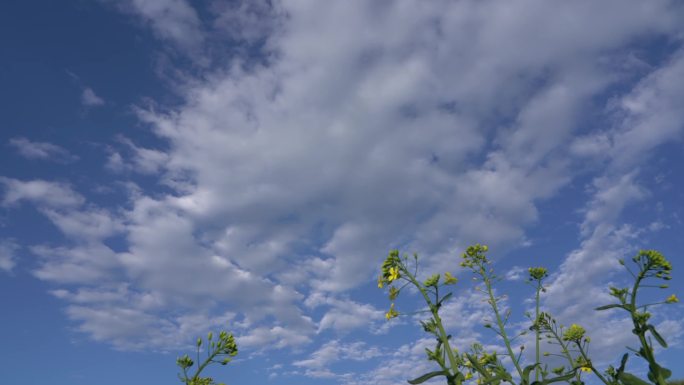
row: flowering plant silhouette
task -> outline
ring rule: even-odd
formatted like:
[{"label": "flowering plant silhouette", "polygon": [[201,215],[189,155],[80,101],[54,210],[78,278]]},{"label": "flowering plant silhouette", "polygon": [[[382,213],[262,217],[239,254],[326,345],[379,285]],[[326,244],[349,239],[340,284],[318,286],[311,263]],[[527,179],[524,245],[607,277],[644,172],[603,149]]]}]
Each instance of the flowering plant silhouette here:
[{"label": "flowering plant silhouette", "polygon": [[[387,321],[403,315],[395,306],[395,302],[402,290],[409,286],[416,288],[425,302],[430,318],[421,322],[424,331],[435,336],[436,344],[433,350],[426,348],[427,359],[436,363],[440,368],[407,382],[411,384],[420,384],[433,378],[444,376],[448,385],[461,385],[464,381],[474,380],[480,385],[498,385],[504,382],[516,385],[546,385],[558,382],[566,382],[572,385],[584,385],[583,375],[593,374],[606,385],[649,385],[647,381],[625,371],[629,354],[623,355],[619,368],[610,366],[601,372],[592,361],[587,350],[591,339],[584,328],[576,323],[566,328],[558,323],[549,313],[540,310],[540,295],[545,292],[544,279],[548,277],[547,269],[540,267],[529,268],[529,282],[535,287],[535,315],[527,314],[533,323],[529,329],[534,332],[535,351],[534,362],[524,366],[522,361],[524,345],[515,351],[512,343],[527,330],[511,335],[507,325],[512,311],[502,311],[503,296],[496,296],[494,285],[500,278],[496,275],[487,256],[488,246],[477,244],[467,248],[459,264],[473,273],[475,281],[482,285],[475,288],[484,295],[493,315],[492,321],[485,324],[486,328],[493,330],[504,345],[503,357],[511,361],[507,366],[497,352],[486,352],[481,344],[475,343],[466,351],[461,352],[451,344],[451,335],[447,334],[439,311],[453,294],[446,287],[456,284],[458,279],[449,272],[432,275],[422,282],[418,280],[418,254],[400,256],[398,249],[390,251],[383,263],[378,281],[379,288],[388,290],[391,306],[386,315]],[[642,250],[632,259],[639,271],[634,272],[626,266],[623,260],[619,261],[636,280],[631,288],[610,288],[610,293],[619,302],[600,307],[595,310],[624,309],[630,316],[641,347],[629,349],[649,364],[648,381],[656,385],[665,385],[672,372],[657,363],[650,336],[666,349],[667,344],[654,325],[648,322],[652,314],[647,311],[650,306],[661,304],[672,304],[680,302],[674,293],[661,302],[643,305],[637,304],[639,290],[645,287],[667,288],[667,284],[655,285],[645,285],[646,280],[671,280],[672,265],[656,250]],[[542,361],[542,356],[561,356],[568,364],[549,370],[548,365]],[[559,354],[541,353],[540,342],[544,339],[559,346]]]},{"label": "flowering plant silhouette", "polygon": [[[213,333],[208,333],[206,346],[207,345],[206,357],[204,361],[200,361],[200,351],[204,341],[200,338],[197,339],[196,348],[196,363],[197,367],[194,374],[189,375],[188,370],[192,368],[195,363],[187,354],[177,359],[177,365],[182,369],[182,375],[179,375],[180,380],[187,385],[217,385],[214,381],[211,377],[200,377],[202,372],[209,364],[216,363],[225,365],[231,361],[233,357],[237,355],[238,349],[233,335],[221,330],[216,341],[213,340]],[[223,383],[219,383],[218,385],[226,385]]]}]

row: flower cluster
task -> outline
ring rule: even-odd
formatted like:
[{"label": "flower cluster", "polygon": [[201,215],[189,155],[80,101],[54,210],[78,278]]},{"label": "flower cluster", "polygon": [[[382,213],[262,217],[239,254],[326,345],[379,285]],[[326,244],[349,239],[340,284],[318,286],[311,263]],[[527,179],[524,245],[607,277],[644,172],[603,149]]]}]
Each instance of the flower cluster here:
[{"label": "flower cluster", "polygon": [[577,324],[573,324],[563,333],[563,340],[567,341],[578,342],[582,340],[586,332],[584,328]]},{"label": "flower cluster", "polygon": [[637,255],[632,258],[635,263],[639,264],[643,272],[647,273],[652,273],[656,278],[660,278],[666,280],[670,280],[671,278],[672,265],[661,253],[655,250],[641,250]]},{"label": "flower cluster", "polygon": [[463,260],[460,265],[464,267],[472,268],[477,267],[481,268],[489,264],[489,262],[486,256],[486,252],[488,251],[488,246],[484,245],[476,244],[468,247],[462,255]]},{"label": "flower cluster", "polygon": [[401,265],[401,261],[398,250],[391,250],[382,265],[381,274],[378,279],[378,287],[383,288],[387,284],[391,283],[401,277],[399,269]]},{"label": "flower cluster", "polygon": [[530,275],[530,280],[536,281],[540,281],[548,276],[547,269],[542,267],[533,267],[528,269],[528,271]]},{"label": "flower cluster", "polygon": [[[213,333],[208,333],[207,340],[208,348],[207,353],[207,357],[203,363],[197,363],[198,367],[194,375],[189,376],[188,371],[195,363],[187,354],[178,358],[176,362],[183,372],[181,379],[186,385],[216,385],[211,377],[201,377],[200,375],[203,369],[208,365],[212,363],[218,363],[222,365],[228,364],[234,356],[238,355],[238,348],[233,335],[221,330],[216,341],[213,340]],[[196,344],[198,358],[201,346],[203,345],[203,340],[199,337]],[[219,385],[225,385],[222,383]]]}]

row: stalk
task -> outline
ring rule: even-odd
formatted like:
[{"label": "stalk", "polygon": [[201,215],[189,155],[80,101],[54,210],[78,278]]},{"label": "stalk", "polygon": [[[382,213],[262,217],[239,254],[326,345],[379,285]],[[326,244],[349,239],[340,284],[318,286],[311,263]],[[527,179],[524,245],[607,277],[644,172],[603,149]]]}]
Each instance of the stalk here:
[{"label": "stalk", "polygon": [[[549,327],[548,331],[554,337],[561,347],[561,351],[563,355],[568,361],[570,368],[573,368],[575,363],[574,362],[571,355],[570,355],[568,346],[564,343],[561,337],[553,327]],[[579,372],[577,375],[577,379],[579,380]]]},{"label": "stalk", "polygon": [[[542,286],[540,281],[538,281],[538,285],[536,290],[535,305],[535,322],[539,322],[540,310],[540,293]],[[535,340],[536,344],[535,349],[535,363],[540,365],[540,328],[536,326],[535,331]],[[535,369],[535,381],[539,380],[541,370],[538,365]]]},{"label": "stalk", "polygon": [[[630,312],[635,330],[643,349],[644,357],[652,368],[658,368],[659,366],[655,359],[655,355],[652,348],[648,343],[645,336],[645,331],[637,321],[637,305],[636,307],[637,293],[638,289],[641,282],[645,277],[648,268],[643,268],[640,272],[636,279],[631,293],[630,304]],[[654,374],[656,381],[658,385],[668,385],[663,377],[659,369]]]},{"label": "stalk", "polygon": [[424,288],[407,269],[403,269],[410,282],[417,288],[418,288],[429,307],[439,331],[441,340],[449,360],[452,372],[451,375],[455,375],[457,370],[457,361],[450,346],[448,339],[448,336],[442,324],[441,319],[439,316],[437,306],[433,304]]},{"label": "stalk", "polygon": [[509,355],[514,365],[520,376],[520,378],[524,378],[523,371],[518,362],[512,349],[510,341],[507,336],[505,329],[505,327],[496,304],[497,303],[494,296],[490,279],[487,277],[483,266],[482,268],[481,266],[480,273],[486,286],[489,297],[489,301],[495,314],[498,327],[507,349]]},{"label": "stalk", "polygon": [[590,368],[595,375],[605,384],[607,385],[611,385],[611,383],[602,375],[600,373],[593,365],[590,360],[586,353],[582,347],[580,342],[576,342],[577,345],[580,353],[584,359],[584,361],[588,363]]}]

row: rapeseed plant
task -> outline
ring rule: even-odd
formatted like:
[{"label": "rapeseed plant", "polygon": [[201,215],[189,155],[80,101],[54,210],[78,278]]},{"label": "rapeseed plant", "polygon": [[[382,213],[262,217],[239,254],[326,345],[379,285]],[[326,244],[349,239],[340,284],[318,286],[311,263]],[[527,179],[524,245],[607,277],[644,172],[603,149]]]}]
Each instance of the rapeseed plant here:
[{"label": "rapeseed plant", "polygon": [[[556,382],[566,382],[572,385],[583,385],[582,374],[594,375],[606,385],[649,385],[646,381],[624,371],[629,354],[624,355],[618,368],[610,366],[602,372],[595,367],[588,354],[588,344],[592,341],[584,327],[575,323],[566,328],[540,309],[540,295],[546,291],[543,281],[549,276],[545,267],[530,267],[528,282],[535,286],[535,314],[530,330],[535,331],[535,362],[523,367],[521,360],[524,346],[516,353],[511,342],[526,332],[510,337],[506,327],[511,311],[503,312],[500,306],[503,297],[495,295],[493,286],[498,279],[487,256],[488,246],[477,244],[467,248],[462,257],[461,266],[471,271],[484,288],[476,287],[485,297],[493,313],[493,322],[483,325],[496,333],[505,347],[505,353],[517,375],[513,376],[495,352],[487,353],[479,343],[472,344],[468,352],[460,352],[451,343],[439,313],[441,307],[452,296],[452,292],[444,293],[444,287],[456,284],[458,280],[449,272],[432,275],[422,282],[417,279],[418,269],[418,255],[400,257],[398,250],[391,250],[382,265],[377,287],[383,289],[388,286],[391,305],[385,317],[389,320],[402,314],[395,307],[395,301],[403,289],[409,285],[416,288],[427,305],[431,318],[420,322],[424,330],[436,337],[435,350],[426,349],[427,359],[438,364],[439,368],[407,382],[411,384],[419,384],[436,377],[444,376],[448,385],[460,385],[465,381],[475,380],[478,385],[499,385],[502,381],[515,385],[546,385]],[[666,283],[656,286],[643,284],[647,279],[671,280],[672,265],[662,254],[654,250],[643,250],[631,259],[639,267],[636,273],[629,269],[623,260],[619,261],[636,280],[631,288],[610,287],[610,294],[617,299],[618,303],[600,307],[595,310],[619,308],[628,312],[634,325],[633,333],[639,338],[640,348],[631,350],[649,364],[648,380],[654,385],[665,385],[672,372],[657,363],[649,336],[654,338],[663,348],[668,345],[649,321],[652,314],[646,310],[653,305],[679,303],[678,297],[674,293],[659,303],[637,305],[637,294],[640,288],[647,287],[667,288]],[[543,357],[558,356],[566,360],[569,364],[549,370],[542,362],[540,344],[542,337],[559,346],[560,354],[543,353]],[[535,372],[534,379],[530,378],[531,371]]]}]

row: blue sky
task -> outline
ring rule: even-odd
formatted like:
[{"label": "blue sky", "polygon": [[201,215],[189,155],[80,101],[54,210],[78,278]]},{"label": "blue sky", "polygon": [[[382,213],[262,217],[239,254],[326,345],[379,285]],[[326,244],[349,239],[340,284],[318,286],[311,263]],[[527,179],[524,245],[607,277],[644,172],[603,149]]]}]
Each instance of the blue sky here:
[{"label": "blue sky", "polygon": [[[512,331],[525,328],[531,288],[524,283],[526,267],[544,265],[552,271],[543,305],[562,322],[584,324],[592,338],[593,360],[603,367],[616,363],[628,345],[636,345],[623,315],[590,310],[611,301],[604,288],[629,282],[616,261],[641,249],[659,249],[675,266],[670,289],[645,296],[658,301],[673,293],[683,298],[684,139],[684,3],[673,1],[349,1],[91,0],[33,1],[7,0],[0,7],[0,351],[8,384],[177,384],[175,357],[191,350],[195,338],[213,329],[233,331],[241,351],[235,362],[210,373],[231,384],[400,384],[430,368],[422,349],[431,343],[410,314],[386,323],[389,301],[374,280],[389,249],[420,253],[424,272],[451,272],[462,280],[443,316],[455,340],[464,348],[477,339],[493,350],[500,345],[482,325],[488,314],[459,265],[459,255],[470,243],[486,243],[502,280],[497,287],[513,310]],[[678,378],[684,377],[680,361],[684,328],[680,304],[659,309],[654,320],[672,348],[658,353]],[[417,297],[406,292],[395,305],[403,313],[421,308]],[[644,373],[636,359],[632,371]]]}]

